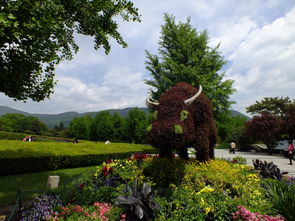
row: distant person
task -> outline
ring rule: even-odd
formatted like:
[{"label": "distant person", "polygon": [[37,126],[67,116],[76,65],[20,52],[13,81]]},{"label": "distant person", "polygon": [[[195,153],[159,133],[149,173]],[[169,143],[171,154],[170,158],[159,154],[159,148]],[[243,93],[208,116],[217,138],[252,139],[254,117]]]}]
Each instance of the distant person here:
[{"label": "distant person", "polygon": [[23,138],[22,141],[27,141],[28,137],[29,136],[27,136]]},{"label": "distant person", "polygon": [[231,142],[230,147],[230,153],[236,154],[235,153],[236,144],[233,142]]},{"label": "distant person", "polygon": [[294,147],[294,146],[291,140],[289,140],[288,143],[289,143],[287,151],[288,151],[288,156],[290,161],[289,165],[292,165],[292,160],[295,160],[293,158],[294,150],[295,152]]},{"label": "distant person", "polygon": [[73,141],[73,143],[78,143],[78,139],[75,137]]},{"label": "distant person", "polygon": [[28,141],[31,142],[32,141],[32,137],[30,136],[28,136]]}]

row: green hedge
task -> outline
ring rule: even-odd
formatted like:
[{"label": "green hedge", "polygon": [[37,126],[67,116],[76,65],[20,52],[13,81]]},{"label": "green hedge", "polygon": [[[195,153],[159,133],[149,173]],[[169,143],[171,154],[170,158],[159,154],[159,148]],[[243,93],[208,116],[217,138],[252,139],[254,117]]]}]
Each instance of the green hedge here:
[{"label": "green hedge", "polygon": [[121,159],[131,157],[129,156],[135,152],[127,152],[123,153],[100,154],[84,155],[75,155],[73,156],[65,155],[32,157],[20,158],[8,158],[0,159],[0,175],[8,175],[21,173],[36,172],[42,171],[55,170],[63,168],[72,168],[89,166],[94,165],[99,165],[108,160],[113,159]]},{"label": "green hedge", "polygon": [[34,141],[37,142],[41,141],[42,142],[53,142],[51,141],[58,142],[72,142],[73,140],[74,139],[65,138],[55,137],[51,137],[40,135],[33,135],[20,133],[8,132],[4,131],[0,131],[0,140],[21,140],[27,136],[32,136]]},{"label": "green hedge", "polygon": [[25,137],[29,135],[27,134],[18,133],[10,132],[0,131],[0,140],[21,140]]}]

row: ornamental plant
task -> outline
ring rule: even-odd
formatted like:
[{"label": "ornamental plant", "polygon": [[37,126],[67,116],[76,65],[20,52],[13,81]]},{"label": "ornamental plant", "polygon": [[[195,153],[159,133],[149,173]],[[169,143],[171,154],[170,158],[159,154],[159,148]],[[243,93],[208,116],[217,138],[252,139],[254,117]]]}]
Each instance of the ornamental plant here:
[{"label": "ornamental plant", "polygon": [[32,204],[28,206],[22,207],[20,211],[20,221],[42,220],[48,220],[52,218],[54,213],[54,211],[53,213],[55,207],[62,206],[62,203],[60,199],[57,195],[49,194],[51,195],[44,194],[39,196],[38,196]]},{"label": "ornamental plant", "polygon": [[[67,206],[63,206],[55,210],[53,217],[52,215],[52,219],[53,221],[62,220],[96,220],[107,221],[112,220],[109,217],[112,209],[112,205],[107,203],[102,203],[96,202],[91,206],[86,206],[74,205],[68,204]],[[120,214],[119,217],[120,217],[119,221],[126,221],[126,214]]]},{"label": "ornamental plant", "polygon": [[120,206],[126,209],[127,219],[127,221],[147,220],[152,220],[156,217],[154,212],[155,210],[159,211],[160,209],[159,205],[157,203],[154,199],[155,194],[152,190],[151,186],[147,183],[143,183],[143,185],[140,185],[138,181],[136,179],[134,183],[130,185],[126,185],[125,194],[118,197],[116,203],[116,205]]},{"label": "ornamental plant", "polygon": [[295,185],[294,178],[291,178],[287,177],[286,179],[280,180],[267,179],[263,181],[263,186],[267,197],[270,202],[272,202],[274,208],[278,210],[286,219],[287,220],[295,220],[295,215],[294,211],[295,205]]},{"label": "ornamental plant", "polygon": [[282,216],[278,215],[279,216],[274,217],[267,215],[263,215],[259,213],[253,213],[248,210],[242,206],[238,206],[238,212],[237,210],[234,214],[233,212],[233,221],[244,221],[242,220],[249,221],[285,221],[285,220]]},{"label": "ornamental plant", "polygon": [[[94,202],[99,202],[103,205],[107,204],[110,208],[104,215],[110,220],[150,218],[156,221],[192,220],[205,221],[231,221],[234,214],[242,220],[237,213],[237,206],[241,206],[260,218],[270,217],[276,218],[279,212],[288,220],[292,220],[294,204],[292,200],[294,187],[292,179],[283,179],[269,188],[265,183],[268,179],[262,180],[257,172],[252,171],[250,166],[218,159],[201,162],[194,159],[184,160],[177,157],[172,159],[153,157],[147,155],[144,159],[135,157],[124,160],[115,160],[109,161],[98,167],[94,175],[82,178],[71,184],[60,187],[53,191],[59,196],[66,210],[53,210],[61,216],[62,211],[65,220],[90,220],[93,212],[98,213],[98,208],[94,207]],[[104,179],[115,175],[121,178],[121,183],[116,186],[110,186],[103,183],[95,187],[97,179]],[[151,190],[156,190],[153,194]]]}]

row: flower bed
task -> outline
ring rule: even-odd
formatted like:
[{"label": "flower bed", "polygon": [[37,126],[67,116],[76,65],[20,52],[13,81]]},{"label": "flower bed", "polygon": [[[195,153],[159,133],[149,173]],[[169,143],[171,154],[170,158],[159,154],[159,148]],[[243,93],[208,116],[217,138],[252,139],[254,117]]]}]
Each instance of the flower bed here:
[{"label": "flower bed", "polygon": [[[144,154],[134,154],[131,158],[124,160],[111,160],[102,164],[92,176],[82,178],[77,182],[60,187],[50,193],[58,197],[62,205],[47,206],[51,215],[42,217],[51,220],[136,220],[227,220],[268,220],[279,221],[286,220],[280,215],[284,215],[287,220],[291,220],[293,211],[285,209],[284,214],[279,215],[281,211],[280,206],[291,208],[295,200],[284,201],[285,205],[278,204],[279,198],[275,200],[276,193],[270,190],[274,184],[281,186],[287,185],[287,191],[295,191],[294,182],[262,180],[258,172],[253,172],[249,166],[217,159],[203,163],[193,160],[185,161],[177,158],[171,159],[160,159],[156,156],[152,156]],[[23,214],[29,214],[30,208],[22,210]]]}]

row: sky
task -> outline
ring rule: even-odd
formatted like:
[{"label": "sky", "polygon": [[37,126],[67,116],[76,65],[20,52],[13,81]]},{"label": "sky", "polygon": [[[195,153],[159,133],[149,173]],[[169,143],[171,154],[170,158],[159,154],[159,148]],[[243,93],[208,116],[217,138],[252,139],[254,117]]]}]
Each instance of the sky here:
[{"label": "sky", "polygon": [[177,22],[184,22],[190,16],[192,26],[198,31],[207,30],[210,42],[210,47],[214,47],[220,43],[220,53],[228,63],[220,70],[226,74],[224,79],[234,79],[234,87],[237,91],[231,96],[231,100],[237,102],[230,108],[246,114],[246,107],[266,97],[284,97],[295,98],[295,0],[183,0],[133,0],[134,5],[138,8],[141,15],[141,22],[119,22],[119,31],[128,44],[128,48],[122,48],[116,41],[111,40],[112,49],[109,55],[105,55],[103,48],[97,51],[93,49],[94,44],[91,37],[76,35],[76,41],[80,48],[73,60],[60,63],[56,68],[56,78],[58,82],[51,97],[42,102],[20,101],[16,102],[0,92],[0,105],[6,106],[31,113],[47,113],[54,114],[71,111],[81,112],[90,112],[111,109],[119,109],[129,107],[145,107],[145,100],[149,92],[149,88],[143,81],[151,77],[145,66],[146,57],[145,50],[153,54],[158,54],[159,42],[161,27],[164,23],[163,18],[164,12],[175,16]]}]

